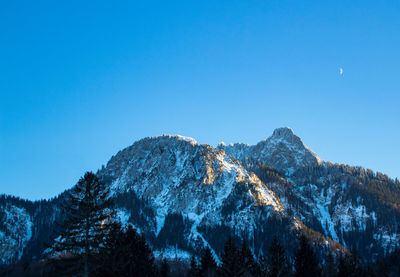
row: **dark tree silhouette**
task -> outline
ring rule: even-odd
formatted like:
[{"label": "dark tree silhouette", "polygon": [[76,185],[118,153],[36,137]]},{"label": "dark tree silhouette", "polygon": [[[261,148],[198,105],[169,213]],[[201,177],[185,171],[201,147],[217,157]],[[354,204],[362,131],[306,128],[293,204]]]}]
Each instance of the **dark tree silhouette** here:
[{"label": "dark tree silhouette", "polygon": [[212,277],[217,275],[217,264],[211,251],[209,247],[207,246],[204,250],[203,254],[201,258],[200,265],[200,276],[205,277]]},{"label": "dark tree silhouette", "polygon": [[154,257],[152,251],[146,242],[144,236],[138,234],[136,230],[131,225],[125,230],[120,230],[119,234],[114,229],[113,234],[107,242],[106,247],[106,251],[104,252],[103,261],[106,261],[101,271],[101,276],[127,276],[150,277],[156,276],[157,272],[154,262]]},{"label": "dark tree silhouette", "polygon": [[363,270],[361,262],[357,255],[355,251],[352,252],[354,253],[344,255],[340,258],[339,263],[338,270],[339,268],[338,276],[341,277],[345,277],[343,276],[349,277],[362,276],[363,274]]},{"label": "dark tree silhouette", "polygon": [[267,276],[272,277],[280,277],[289,276],[290,271],[289,268],[287,260],[285,255],[285,251],[281,244],[276,236],[274,236],[268,251],[267,266],[267,272],[268,272]]},{"label": "dark tree silhouette", "polygon": [[170,267],[167,260],[164,258],[162,261],[160,269],[160,277],[168,277],[170,273]]},{"label": "dark tree silhouette", "polygon": [[242,267],[245,276],[251,275],[252,276],[259,276],[261,272],[260,266],[254,258],[254,256],[246,241],[243,241],[241,247],[239,254],[240,262],[240,266]]},{"label": "dark tree silhouette", "polygon": [[222,254],[222,264],[220,270],[220,275],[224,277],[232,277],[243,276],[244,274],[244,270],[240,261],[239,253],[235,244],[235,243],[231,237],[229,237],[224,246],[224,250]]},{"label": "dark tree silhouette", "polygon": [[53,266],[50,272],[56,270],[51,274],[64,275],[82,274],[86,277],[92,272],[96,270],[99,265],[96,257],[100,251],[101,246],[105,238],[109,232],[114,218],[113,203],[111,198],[109,189],[91,172],[87,172],[71,190],[67,195],[63,204],[65,219],[63,223],[59,225],[59,231],[50,247],[50,261]]},{"label": "dark tree silhouette", "polygon": [[318,259],[311,246],[306,236],[302,235],[300,237],[300,244],[298,249],[295,255],[295,277],[304,277],[313,276],[315,277],[320,276],[320,272]]},{"label": "dark tree silhouette", "polygon": [[199,275],[199,267],[197,262],[195,256],[192,255],[190,261],[190,267],[188,272],[188,276],[194,277],[198,277]]},{"label": "dark tree silhouette", "polygon": [[331,252],[330,251],[325,260],[325,264],[324,264],[322,272],[322,276],[327,277],[333,277],[337,276],[337,266],[335,262],[335,260]]}]

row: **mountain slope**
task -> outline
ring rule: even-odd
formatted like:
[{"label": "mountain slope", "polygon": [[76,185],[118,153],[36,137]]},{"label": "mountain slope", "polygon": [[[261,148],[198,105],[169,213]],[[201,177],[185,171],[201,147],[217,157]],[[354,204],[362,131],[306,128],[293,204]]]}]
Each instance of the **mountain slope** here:
[{"label": "mountain slope", "polygon": [[[131,215],[130,219],[138,228],[154,234],[153,244],[167,247],[156,238],[166,232],[167,227],[163,229],[166,219],[176,219],[185,218],[186,222],[182,226],[187,229],[179,240],[185,242],[182,247],[190,251],[195,251],[210,243],[204,237],[208,235],[204,230],[211,227],[223,224],[227,229],[233,229],[241,236],[246,233],[253,237],[256,221],[261,215],[265,219],[273,215],[284,215],[284,210],[282,204],[272,191],[260,181],[256,174],[249,174],[238,161],[229,156],[222,150],[214,148],[208,145],[200,145],[193,140],[189,140],[178,136],[161,136],[141,140],[113,157],[104,169],[99,172],[99,176],[112,187],[117,198],[122,198],[124,194],[129,193],[128,201],[133,198],[140,200],[146,199],[149,212],[144,220],[138,221],[140,217]],[[124,201],[118,200],[120,207],[127,211],[133,211],[124,205]]]},{"label": "mountain slope", "polygon": [[[278,128],[271,137],[253,146],[242,144],[212,146],[199,144],[193,139],[180,136],[162,136],[145,138],[118,152],[97,174],[101,180],[111,187],[120,218],[126,224],[132,224],[146,236],[156,253],[165,253],[171,257],[188,257],[192,253],[198,254],[206,244],[218,255],[222,250],[225,239],[231,235],[237,240],[247,240],[255,254],[266,251],[273,235],[278,235],[287,251],[292,254],[295,249],[297,236],[302,233],[310,237],[323,256],[327,251],[344,252],[343,245],[349,248],[356,247],[363,258],[374,258],[387,250],[391,250],[399,240],[399,214],[400,185],[383,174],[376,174],[369,170],[324,162],[301,141],[290,128]],[[0,238],[8,243],[7,251],[0,254],[3,263],[14,262],[22,258],[27,260],[39,258],[52,233],[55,221],[62,220],[63,215],[60,204],[65,193],[48,201],[32,202],[0,195],[0,215],[11,209],[18,210],[25,215],[0,224]],[[12,238],[9,231],[18,229],[31,231],[16,232]],[[13,241],[23,242],[16,245]]]},{"label": "mountain slope", "polygon": [[271,137],[253,146],[240,143],[233,144],[226,146],[220,145],[219,148],[223,149],[230,155],[240,161],[242,161],[247,158],[251,158],[255,160],[258,160],[280,171],[286,175],[290,175],[297,168],[307,166],[314,166],[320,164],[322,161],[317,155],[306,146],[304,144],[300,138],[294,134],[292,129],[287,127],[275,129]]},{"label": "mountain slope", "polygon": [[271,178],[280,181],[280,186],[269,186],[280,198],[287,212],[299,218],[308,226],[343,244],[350,249],[355,248],[366,258],[374,258],[387,251],[391,251],[400,241],[399,231],[400,214],[399,212],[400,186],[398,182],[390,179],[386,175],[361,168],[324,162],[297,137],[290,128],[280,128],[275,130],[271,137],[253,146],[238,144],[227,146],[220,145],[219,148],[224,149],[234,157],[238,158],[247,170],[256,174],[266,185]]}]

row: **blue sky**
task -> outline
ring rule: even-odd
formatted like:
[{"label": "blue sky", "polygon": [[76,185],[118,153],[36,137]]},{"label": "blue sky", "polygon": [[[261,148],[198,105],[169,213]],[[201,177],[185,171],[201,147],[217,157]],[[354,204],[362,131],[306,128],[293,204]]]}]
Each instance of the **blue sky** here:
[{"label": "blue sky", "polygon": [[[214,145],[221,141],[255,143],[270,136],[276,127],[289,126],[324,160],[362,166],[386,173],[392,177],[400,177],[399,157],[400,113],[400,1],[394,1],[99,1],[0,1],[0,192],[32,199],[52,197],[73,185],[85,171],[97,169],[118,151],[143,137],[168,133],[194,137],[197,141]],[[340,66],[344,71],[343,77],[338,74]]]}]

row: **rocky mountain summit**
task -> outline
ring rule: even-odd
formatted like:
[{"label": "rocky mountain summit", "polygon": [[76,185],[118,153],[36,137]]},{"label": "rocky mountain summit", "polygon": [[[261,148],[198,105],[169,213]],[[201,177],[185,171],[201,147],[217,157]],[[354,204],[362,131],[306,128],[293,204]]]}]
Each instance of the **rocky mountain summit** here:
[{"label": "rocky mountain summit", "polygon": [[299,137],[295,135],[292,129],[287,127],[274,129],[272,136],[263,141],[260,142],[253,146],[250,146],[246,144],[238,143],[227,146],[220,145],[219,148],[223,149],[230,155],[240,161],[250,158],[261,161],[263,163],[272,167],[286,175],[290,175],[298,168],[309,166],[315,166],[322,163],[322,160],[312,151],[305,145]]},{"label": "rocky mountain summit", "polygon": [[[289,253],[293,252],[299,235],[304,234],[310,238],[324,256],[327,252],[339,253],[355,247],[364,259],[374,259],[379,255],[394,248],[400,241],[400,183],[383,174],[357,167],[335,164],[323,161],[303,143],[290,128],[279,128],[274,131],[271,137],[252,146],[240,143],[215,147],[198,143],[192,138],[166,135],[145,138],[118,152],[96,175],[111,188],[120,219],[126,224],[131,224],[146,236],[156,254],[162,253],[169,258],[187,258],[192,254],[198,254],[205,245],[209,246],[218,258],[227,236],[232,236],[237,240],[246,240],[255,254],[264,253],[274,235],[278,236]],[[50,238],[55,221],[62,219],[63,215],[60,204],[65,193],[53,199],[33,202],[9,196],[0,196],[0,243],[7,246],[0,254],[2,263],[9,263],[24,259],[30,260],[40,258],[46,243]],[[11,217],[10,211],[18,212],[21,216]]]}]

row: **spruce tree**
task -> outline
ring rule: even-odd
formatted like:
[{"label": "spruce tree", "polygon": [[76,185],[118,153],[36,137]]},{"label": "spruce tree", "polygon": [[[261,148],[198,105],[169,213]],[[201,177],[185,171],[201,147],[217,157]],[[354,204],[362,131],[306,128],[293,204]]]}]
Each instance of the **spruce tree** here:
[{"label": "spruce tree", "polygon": [[224,277],[232,277],[243,276],[244,274],[244,270],[241,263],[240,262],[239,253],[236,247],[235,243],[231,237],[229,237],[224,246],[224,250],[222,254],[222,264],[220,270],[220,275]]},{"label": "spruce tree", "polygon": [[117,253],[121,247],[122,241],[123,243],[122,236],[124,235],[121,223],[116,222],[111,225],[111,229],[107,236],[105,240],[104,245],[100,253],[99,258],[101,262],[101,266],[98,272],[98,276],[115,276],[121,271]]},{"label": "spruce tree", "polygon": [[109,240],[106,245],[106,249],[108,249],[107,254],[104,258],[109,260],[109,263],[105,263],[100,275],[106,277],[117,276],[127,276],[148,277],[152,277],[156,276],[157,272],[154,262],[154,256],[152,251],[145,240],[144,236],[138,234],[136,230],[131,225],[125,230],[121,230],[118,236],[113,236],[113,241]]},{"label": "spruce tree", "polygon": [[344,277],[351,276],[353,271],[353,269],[350,265],[350,264],[347,257],[341,256],[339,260],[338,271],[338,277]]},{"label": "spruce tree", "polygon": [[274,236],[268,251],[267,268],[267,276],[272,277],[280,277],[289,276],[289,269],[287,260],[285,255],[285,251],[281,244],[276,236]]},{"label": "spruce tree", "polygon": [[327,277],[333,277],[337,276],[337,265],[335,264],[335,260],[331,252],[330,251],[327,257],[326,257],[322,272],[322,276]]},{"label": "spruce tree", "polygon": [[298,249],[295,255],[295,277],[301,277],[316,276],[314,277],[320,276],[320,272],[319,265],[317,257],[312,248],[310,244],[308,238],[301,234],[300,239],[300,244]]},{"label": "spruce tree", "polygon": [[188,276],[193,277],[198,277],[199,275],[199,267],[197,262],[195,256],[192,255],[190,261],[190,267],[188,272]]},{"label": "spruce tree", "polygon": [[170,273],[170,267],[167,260],[164,258],[162,261],[160,269],[160,277],[168,277]]},{"label": "spruce tree", "polygon": [[250,275],[253,276],[259,276],[261,272],[260,266],[259,265],[254,258],[254,256],[246,241],[243,241],[241,247],[239,255],[240,259],[240,264],[243,269],[245,277],[246,276]]},{"label": "spruce tree", "polygon": [[263,277],[268,275],[268,262],[264,255],[262,254],[260,254],[258,260],[258,262],[260,270],[260,276],[264,276]]},{"label": "spruce tree", "polygon": [[209,247],[207,246],[204,250],[203,254],[200,261],[200,276],[205,277],[212,277],[217,275],[217,264],[211,251]]},{"label": "spruce tree", "polygon": [[337,276],[342,277],[346,276],[347,277],[360,276],[362,272],[361,262],[360,261],[356,254],[347,254],[343,256],[342,256],[339,261],[339,267],[338,265],[339,271]]},{"label": "spruce tree", "polygon": [[50,247],[51,259],[54,268],[59,276],[63,274],[70,275],[81,275],[88,277],[90,273],[97,269],[99,265],[96,258],[101,249],[104,239],[109,232],[115,215],[113,208],[114,204],[110,196],[110,190],[91,172],[87,172],[72,189],[68,192],[63,204],[65,219],[63,223],[59,225],[60,229]]}]

